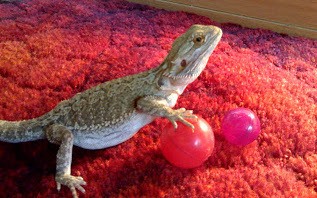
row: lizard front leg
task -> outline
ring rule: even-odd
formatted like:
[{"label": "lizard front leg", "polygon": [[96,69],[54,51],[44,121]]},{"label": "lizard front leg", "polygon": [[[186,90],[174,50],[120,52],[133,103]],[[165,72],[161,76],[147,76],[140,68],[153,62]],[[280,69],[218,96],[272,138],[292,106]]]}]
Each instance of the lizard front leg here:
[{"label": "lizard front leg", "polygon": [[168,106],[168,103],[166,99],[161,97],[155,96],[147,96],[142,98],[137,101],[137,109],[153,116],[164,117],[168,119],[173,125],[176,130],[177,126],[177,122],[175,121],[179,121],[183,123],[193,129],[194,129],[194,127],[191,123],[186,120],[186,118],[197,119],[197,116],[193,115],[193,111],[191,110],[186,110],[185,108],[175,109],[175,110]]},{"label": "lizard front leg", "polygon": [[71,175],[71,166],[72,156],[73,140],[74,138],[72,132],[65,127],[61,125],[54,124],[49,126],[45,129],[45,131],[48,140],[52,143],[59,144],[60,146],[57,154],[56,167],[56,174],[55,178],[57,185],[58,192],[62,186],[60,185],[65,185],[70,188],[71,191],[74,198],[78,197],[76,190],[77,189],[84,193],[85,191],[82,185],[86,185],[86,183],[82,177],[76,177]]}]

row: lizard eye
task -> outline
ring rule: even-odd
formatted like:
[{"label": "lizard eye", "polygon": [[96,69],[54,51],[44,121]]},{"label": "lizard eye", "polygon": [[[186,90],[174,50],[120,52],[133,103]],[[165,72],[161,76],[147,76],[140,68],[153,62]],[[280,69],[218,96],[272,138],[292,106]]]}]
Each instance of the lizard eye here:
[{"label": "lizard eye", "polygon": [[204,39],[202,36],[198,36],[193,39],[194,43],[199,44],[203,43]]},{"label": "lizard eye", "polygon": [[202,40],[202,38],[201,37],[197,37],[196,40],[196,42],[201,42]]}]

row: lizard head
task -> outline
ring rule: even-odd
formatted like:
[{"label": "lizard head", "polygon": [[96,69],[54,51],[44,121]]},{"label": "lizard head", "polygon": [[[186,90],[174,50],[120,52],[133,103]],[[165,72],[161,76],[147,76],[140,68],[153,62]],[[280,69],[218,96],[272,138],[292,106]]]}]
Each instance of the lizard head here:
[{"label": "lizard head", "polygon": [[200,74],[204,69],[208,61],[211,54],[215,48],[219,41],[222,35],[222,32],[220,28],[214,26],[194,25],[189,28],[189,30],[175,40],[170,51],[162,65],[164,71],[161,79],[163,82],[167,77],[172,84],[178,86],[186,85],[194,81]]}]

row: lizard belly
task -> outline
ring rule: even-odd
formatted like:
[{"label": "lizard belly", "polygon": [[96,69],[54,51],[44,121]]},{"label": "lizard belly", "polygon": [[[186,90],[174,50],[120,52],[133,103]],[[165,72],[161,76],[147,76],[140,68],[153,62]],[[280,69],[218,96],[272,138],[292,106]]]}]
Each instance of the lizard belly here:
[{"label": "lizard belly", "polygon": [[99,130],[87,133],[83,131],[75,131],[74,134],[75,138],[74,139],[74,145],[87,149],[101,149],[106,148],[117,145],[131,138],[134,134],[138,132],[139,129],[153,121],[155,117],[147,114],[139,113],[135,113],[126,121],[122,124],[117,126],[106,127]]}]

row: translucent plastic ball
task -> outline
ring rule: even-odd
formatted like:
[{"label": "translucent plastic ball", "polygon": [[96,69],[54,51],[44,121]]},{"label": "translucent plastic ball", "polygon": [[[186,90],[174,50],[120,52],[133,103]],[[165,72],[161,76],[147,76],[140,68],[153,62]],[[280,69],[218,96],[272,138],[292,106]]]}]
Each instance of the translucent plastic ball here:
[{"label": "translucent plastic ball", "polygon": [[211,154],[214,148],[214,135],[211,127],[203,118],[199,117],[197,120],[193,119],[187,120],[194,125],[195,129],[193,130],[187,126],[182,123],[178,122],[178,128],[175,130],[172,124],[170,122],[163,130],[161,136],[161,149],[164,156],[170,163],[178,167],[187,169],[188,168],[194,168],[202,165],[204,161],[206,161]]},{"label": "translucent plastic ball", "polygon": [[226,140],[230,143],[237,146],[244,146],[251,143],[252,142],[259,136],[261,130],[260,123],[259,119],[254,112],[249,109],[243,108],[239,108],[228,111],[224,117],[222,123],[221,130]]}]

